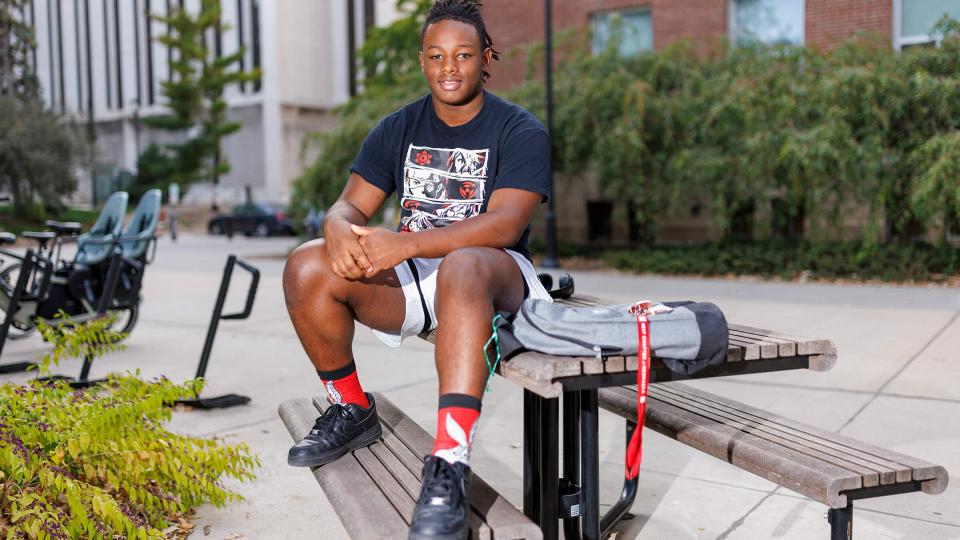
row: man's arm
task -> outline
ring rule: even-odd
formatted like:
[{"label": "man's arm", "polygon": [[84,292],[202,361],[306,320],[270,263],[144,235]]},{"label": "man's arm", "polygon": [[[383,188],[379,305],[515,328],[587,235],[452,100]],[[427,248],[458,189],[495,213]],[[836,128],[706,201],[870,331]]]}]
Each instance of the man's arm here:
[{"label": "man's arm", "polygon": [[442,257],[457,249],[468,247],[483,247],[506,248],[513,246],[519,239],[530,221],[537,206],[542,198],[541,194],[520,189],[502,188],[493,192],[486,212],[445,227],[403,234],[383,229],[365,227],[357,224],[352,227],[353,232],[360,235],[360,243],[370,264],[366,268],[366,275],[370,276],[412,257],[436,258]]},{"label": "man's arm", "polygon": [[387,195],[384,191],[368,182],[356,173],[352,172],[343,191],[337,201],[328,209],[323,225],[324,237],[334,273],[340,277],[355,280],[371,274],[364,271],[372,266],[359,241],[359,235],[351,230],[351,226],[365,226],[386,200]]}]

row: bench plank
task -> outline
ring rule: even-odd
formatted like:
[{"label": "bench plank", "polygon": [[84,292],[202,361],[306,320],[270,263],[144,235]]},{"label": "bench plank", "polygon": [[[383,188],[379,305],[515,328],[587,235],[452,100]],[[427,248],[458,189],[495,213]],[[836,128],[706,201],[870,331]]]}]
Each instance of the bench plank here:
[{"label": "bench plank", "polygon": [[[745,416],[761,419],[783,430],[803,434],[810,438],[811,442],[844,454],[848,454],[896,472],[896,482],[907,482],[911,480],[928,480],[935,477],[937,472],[932,464],[915,460],[907,456],[870,445],[835,433],[829,432],[765,411],[758,409],[684,385],[683,393],[692,398],[698,398],[709,406],[736,410]],[[660,390],[673,391],[668,385],[657,385]],[[923,469],[919,474],[922,478],[915,477],[914,469]],[[890,481],[881,483],[894,483]]]},{"label": "bench plank", "polygon": [[[651,395],[660,400],[735,428],[743,432],[797,451],[862,475],[864,487],[896,483],[898,471],[895,464],[891,466],[881,465],[851,454],[821,444],[804,436],[809,434],[799,434],[780,429],[773,423],[761,418],[754,420],[742,416],[721,405],[702,401],[682,394],[669,392],[659,387],[651,391]],[[899,467],[906,475],[905,481],[910,479],[910,469]]]},{"label": "bench plank", "polygon": [[[491,529],[493,538],[509,540],[528,538],[543,538],[539,528],[477,475],[473,474],[471,480],[470,504],[475,513],[483,516],[485,523]],[[397,439],[411,450],[410,456],[423,456],[429,454],[433,447],[433,438],[417,424],[405,415],[382,394],[373,393],[381,420],[387,419],[384,423],[385,427],[397,435]],[[418,484],[416,489],[419,496],[419,483],[421,476],[422,461],[417,461],[412,471],[416,477]],[[407,468],[415,464],[408,462]]]},{"label": "bench plank", "polygon": [[[669,437],[808,497],[825,503],[834,508],[846,507],[846,496],[838,494],[844,490],[860,488],[863,484],[860,475],[821,461],[768,441],[744,435],[740,430],[724,425],[661,401],[652,398],[648,401],[646,426]],[[602,407],[626,418],[636,420],[636,394],[622,387],[601,388],[599,402]]]},{"label": "bench plank", "polygon": [[[338,501],[333,507],[339,518],[347,529],[351,537],[377,539],[402,538],[407,535],[408,525],[389,502],[355,459],[340,459],[323,467],[313,468],[312,472],[330,501]],[[299,440],[309,432],[317,416],[317,410],[309,399],[301,398],[284,402],[279,409],[280,416],[294,440]],[[365,519],[372,514],[381,517],[375,520]]]},{"label": "bench plank", "polygon": [[[338,516],[352,538],[407,538],[410,517],[419,494],[422,457],[432,451],[433,438],[381,394],[373,393],[384,434],[380,441],[312,471],[331,501]],[[474,473],[471,479],[470,508],[471,537],[476,540],[534,538],[543,538],[538,527]],[[299,440],[309,431],[315,419],[327,406],[326,401],[317,397],[312,400],[304,398],[286,401],[280,407],[280,415],[294,439]]]},{"label": "bench plank", "polygon": [[[791,420],[687,385],[672,383],[652,385],[648,409],[647,426],[691,446],[835,508],[845,507],[847,500],[842,491],[875,485],[878,479],[883,486],[919,481],[922,491],[940,494],[946,487],[949,478],[943,467]],[[613,387],[600,390],[600,406],[631,420],[636,418],[636,387]]]}]

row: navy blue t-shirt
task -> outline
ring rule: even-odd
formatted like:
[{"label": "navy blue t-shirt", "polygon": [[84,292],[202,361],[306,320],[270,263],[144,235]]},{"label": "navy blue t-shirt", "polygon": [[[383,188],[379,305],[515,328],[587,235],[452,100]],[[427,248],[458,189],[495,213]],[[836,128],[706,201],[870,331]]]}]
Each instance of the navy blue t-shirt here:
[{"label": "navy blue t-shirt", "polygon": [[[454,127],[446,125],[436,114],[429,94],[384,118],[368,135],[351,170],[388,194],[396,192],[401,204],[399,231],[415,232],[448,225],[485,212],[492,192],[500,188],[514,188],[539,193],[545,202],[549,196],[548,164],[550,147],[547,131],[536,117],[524,109],[486,91],[480,112],[466,124]],[[509,248],[529,258],[528,241],[529,225],[517,243]]]}]

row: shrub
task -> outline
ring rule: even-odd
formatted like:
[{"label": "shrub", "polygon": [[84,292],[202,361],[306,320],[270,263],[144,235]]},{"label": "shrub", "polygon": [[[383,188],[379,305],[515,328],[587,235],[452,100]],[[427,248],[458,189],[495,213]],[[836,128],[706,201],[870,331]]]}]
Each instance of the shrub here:
[{"label": "shrub", "polygon": [[[168,406],[182,396],[198,394],[202,385],[201,379],[178,385],[163,378],[149,382],[129,375],[111,377],[106,385],[83,390],[73,390],[63,381],[0,386],[0,537],[9,538],[162,538],[169,523],[199,504],[209,502],[217,507],[242,498],[222,484],[223,476],[245,481],[254,477],[252,471],[259,463],[245,444],[232,445],[168,431],[163,425],[172,416]],[[105,320],[93,325],[46,327],[43,334],[54,341],[54,349],[44,360],[56,363],[65,355],[95,354],[118,348]]]}]

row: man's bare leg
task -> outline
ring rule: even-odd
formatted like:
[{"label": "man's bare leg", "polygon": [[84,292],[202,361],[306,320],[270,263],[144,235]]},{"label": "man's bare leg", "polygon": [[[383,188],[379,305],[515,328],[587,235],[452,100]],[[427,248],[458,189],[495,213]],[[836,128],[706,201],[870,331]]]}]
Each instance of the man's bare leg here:
[{"label": "man's bare leg", "polygon": [[355,319],[378,330],[396,332],[401,328],[405,317],[406,302],[395,272],[391,269],[370,278],[352,281],[339,277],[333,272],[324,242],[319,239],[299,247],[288,258],[283,277],[285,300],[292,321],[299,338],[334,404],[318,419],[309,434],[290,449],[287,462],[294,466],[318,466],[335,460],[352,450],[375,442],[382,433],[372,396],[363,392],[357,377],[352,353]]},{"label": "man's bare leg", "polygon": [[438,273],[436,310],[439,323],[437,331],[435,357],[440,386],[440,394],[455,393],[470,395],[478,399],[482,397],[489,372],[483,353],[484,345],[491,335],[491,323],[496,311],[516,312],[523,300],[524,290],[523,276],[514,258],[503,250],[491,248],[464,248],[451,253],[443,260]]}]

